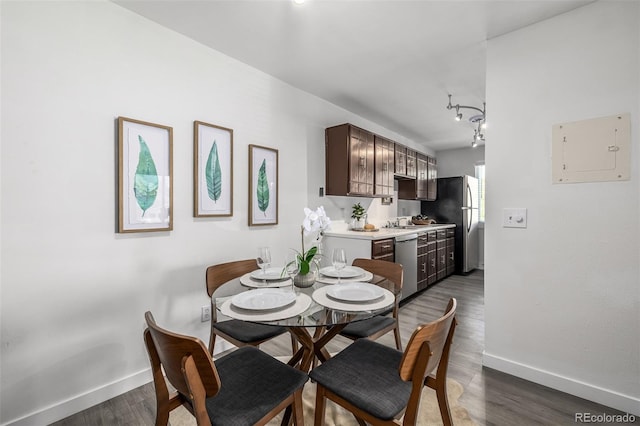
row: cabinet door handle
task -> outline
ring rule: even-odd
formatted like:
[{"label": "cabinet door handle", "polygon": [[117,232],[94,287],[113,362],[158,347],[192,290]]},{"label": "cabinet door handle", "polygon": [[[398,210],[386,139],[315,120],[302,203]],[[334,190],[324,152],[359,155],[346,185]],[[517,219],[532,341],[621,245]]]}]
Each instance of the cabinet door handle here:
[{"label": "cabinet door handle", "polygon": [[366,168],[366,163],[365,158],[366,157],[363,156],[359,157],[359,166],[362,168]]},{"label": "cabinet door handle", "polygon": [[444,264],[446,263],[446,260],[445,255],[442,255],[441,258],[441,263]]},{"label": "cabinet door handle", "polygon": [[432,260],[432,268],[435,268],[436,264],[436,260],[434,257]]},{"label": "cabinet door handle", "polygon": [[450,260],[454,260],[454,253],[450,253]]}]

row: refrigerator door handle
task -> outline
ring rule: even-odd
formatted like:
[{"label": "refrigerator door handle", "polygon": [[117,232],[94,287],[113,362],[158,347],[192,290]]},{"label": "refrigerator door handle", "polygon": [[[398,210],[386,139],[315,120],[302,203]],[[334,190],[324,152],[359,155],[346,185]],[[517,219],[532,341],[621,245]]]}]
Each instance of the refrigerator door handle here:
[{"label": "refrigerator door handle", "polygon": [[467,183],[466,187],[468,194],[468,207],[470,208],[474,208],[473,197],[473,195],[469,184]]}]

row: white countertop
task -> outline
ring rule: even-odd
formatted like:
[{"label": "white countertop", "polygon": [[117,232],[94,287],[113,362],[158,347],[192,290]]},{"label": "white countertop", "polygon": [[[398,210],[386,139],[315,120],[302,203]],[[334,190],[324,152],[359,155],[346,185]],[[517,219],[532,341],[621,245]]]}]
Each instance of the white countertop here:
[{"label": "white countertop", "polygon": [[416,226],[408,229],[394,228],[380,228],[376,231],[331,230],[327,230],[323,232],[325,237],[330,237],[346,238],[370,240],[375,240],[387,238],[392,238],[399,236],[415,233],[422,233],[450,228],[454,228],[455,224],[433,224],[435,225],[421,226]]}]

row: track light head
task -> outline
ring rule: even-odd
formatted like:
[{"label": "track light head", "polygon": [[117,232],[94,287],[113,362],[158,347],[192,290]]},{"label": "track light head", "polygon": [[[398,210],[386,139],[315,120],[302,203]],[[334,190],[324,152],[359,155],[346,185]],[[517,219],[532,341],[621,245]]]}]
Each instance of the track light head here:
[{"label": "track light head", "polygon": [[472,146],[473,147],[477,146],[477,141],[484,141],[484,135],[481,131],[486,128],[486,103],[483,103],[482,109],[473,106],[469,106],[457,104],[453,105],[451,99],[452,95],[448,94],[449,103],[446,107],[448,110],[455,109],[456,114],[454,118],[457,121],[461,121],[463,117],[462,112],[461,114],[460,109],[470,109],[478,112],[479,113],[469,117],[469,121],[475,125],[476,123],[478,128],[474,130],[474,136]]}]

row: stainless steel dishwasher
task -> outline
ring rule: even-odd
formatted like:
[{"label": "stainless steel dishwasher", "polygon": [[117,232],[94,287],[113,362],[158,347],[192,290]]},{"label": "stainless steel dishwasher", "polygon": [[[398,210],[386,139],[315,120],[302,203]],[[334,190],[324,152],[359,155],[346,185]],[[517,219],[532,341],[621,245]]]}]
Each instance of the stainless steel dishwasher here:
[{"label": "stainless steel dishwasher", "polygon": [[401,300],[413,294],[417,291],[417,242],[418,234],[416,233],[409,234],[395,237],[395,262],[403,265],[403,286]]}]

